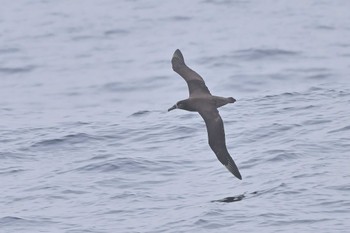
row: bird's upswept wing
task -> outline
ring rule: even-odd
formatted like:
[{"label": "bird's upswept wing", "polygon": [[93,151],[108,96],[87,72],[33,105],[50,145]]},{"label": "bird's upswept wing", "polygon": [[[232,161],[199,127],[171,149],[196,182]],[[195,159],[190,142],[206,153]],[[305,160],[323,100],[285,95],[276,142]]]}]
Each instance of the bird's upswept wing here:
[{"label": "bird's upswept wing", "polygon": [[218,112],[216,108],[214,108],[209,111],[199,111],[199,115],[200,114],[204,120],[207,128],[209,145],[216,155],[219,161],[236,177],[241,180],[242,178],[240,173],[235,163],[229,153],[226,147],[224,127],[222,119]]},{"label": "bird's upswept wing", "polygon": [[202,77],[194,71],[187,66],[184,61],[183,55],[179,49],[177,49],[174,53],[172,60],[172,66],[173,70],[181,76],[187,83],[189,90],[189,96],[192,97],[207,95],[211,95],[211,94],[206,85]]}]

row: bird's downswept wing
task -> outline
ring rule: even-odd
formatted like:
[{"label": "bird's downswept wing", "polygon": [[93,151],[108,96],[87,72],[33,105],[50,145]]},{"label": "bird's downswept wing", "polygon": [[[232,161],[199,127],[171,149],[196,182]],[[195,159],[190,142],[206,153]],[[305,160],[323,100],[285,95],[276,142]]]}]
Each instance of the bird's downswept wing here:
[{"label": "bird's downswept wing", "polygon": [[211,95],[211,94],[206,85],[202,77],[197,73],[188,67],[185,63],[184,58],[180,50],[178,48],[174,53],[174,54],[171,61],[173,70],[181,76],[187,83],[189,91],[189,96],[191,97],[207,95]]},{"label": "bird's downswept wing", "polygon": [[207,129],[209,145],[216,155],[219,161],[236,177],[241,180],[242,177],[235,163],[229,153],[226,146],[225,139],[225,135],[223,122],[221,117],[217,109],[214,108],[209,111],[200,111],[199,113],[205,121]]}]

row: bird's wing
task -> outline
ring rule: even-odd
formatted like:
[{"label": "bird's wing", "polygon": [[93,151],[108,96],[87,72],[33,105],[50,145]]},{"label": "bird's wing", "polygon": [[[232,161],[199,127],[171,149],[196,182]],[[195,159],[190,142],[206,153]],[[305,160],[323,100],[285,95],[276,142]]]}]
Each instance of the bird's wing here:
[{"label": "bird's wing", "polygon": [[179,49],[177,49],[174,53],[174,54],[171,61],[172,61],[172,66],[173,70],[181,76],[187,83],[189,90],[189,96],[191,97],[207,95],[211,95],[211,94],[206,85],[202,77],[194,71],[187,66],[184,61],[183,55]]},{"label": "bird's wing", "polygon": [[226,147],[225,140],[225,135],[223,122],[221,117],[217,109],[213,107],[210,111],[199,111],[199,113],[205,121],[208,133],[209,145],[216,155],[219,161],[236,177],[241,180],[242,178],[240,173],[235,163],[229,153]]}]

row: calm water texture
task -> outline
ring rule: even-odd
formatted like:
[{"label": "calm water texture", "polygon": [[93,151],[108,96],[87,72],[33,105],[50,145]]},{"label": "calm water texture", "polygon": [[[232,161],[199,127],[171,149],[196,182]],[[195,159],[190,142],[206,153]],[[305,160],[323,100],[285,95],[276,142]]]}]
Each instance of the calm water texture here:
[{"label": "calm water texture", "polygon": [[[313,0],[307,1],[238,0],[156,1],[69,0],[55,1],[33,0],[15,1],[5,0],[1,2],[0,17],[0,232],[65,232],[69,233],[156,232],[350,232],[350,171],[349,167],[350,109],[350,1]],[[167,109],[180,99],[188,98],[186,83],[171,68],[170,59],[176,48],[181,49],[189,66],[201,74],[214,95],[233,96],[238,102],[219,109],[225,124],[227,146],[241,171],[243,181],[236,179],[219,163],[208,145],[205,124],[198,114],[178,110],[168,113]]]}]

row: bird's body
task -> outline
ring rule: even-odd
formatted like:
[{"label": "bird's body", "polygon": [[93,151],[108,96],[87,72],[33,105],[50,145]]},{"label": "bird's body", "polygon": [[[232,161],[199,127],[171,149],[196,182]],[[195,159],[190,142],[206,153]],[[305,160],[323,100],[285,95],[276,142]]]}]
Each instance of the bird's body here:
[{"label": "bird's body", "polygon": [[239,179],[242,179],[241,175],[237,167],[226,148],[224,127],[222,119],[217,109],[218,108],[229,103],[234,103],[235,99],[231,97],[226,98],[226,97],[213,96],[210,92],[201,76],[191,69],[185,64],[183,56],[180,50],[176,50],[172,59],[172,66],[174,71],[184,78],[188,85],[189,91],[189,98],[178,102],[167,111],[170,111],[177,108],[189,111],[198,112],[204,120],[207,128],[209,145],[216,155],[219,161],[234,175]]}]

